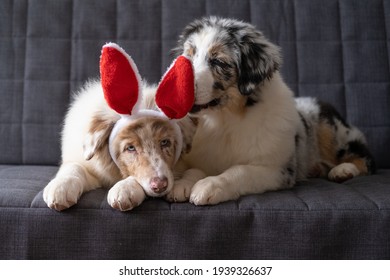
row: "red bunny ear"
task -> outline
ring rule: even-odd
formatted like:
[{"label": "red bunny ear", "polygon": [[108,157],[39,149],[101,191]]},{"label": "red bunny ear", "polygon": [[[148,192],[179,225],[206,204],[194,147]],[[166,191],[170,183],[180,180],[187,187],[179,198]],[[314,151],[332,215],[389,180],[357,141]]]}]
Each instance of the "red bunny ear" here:
[{"label": "red bunny ear", "polygon": [[194,79],[194,74],[191,61],[184,56],[179,56],[165,74],[160,83],[157,90],[155,99],[158,106],[165,114],[167,116],[172,119],[179,119],[184,117],[189,112],[193,105],[194,101],[194,92],[195,88]]},{"label": "red bunny ear", "polygon": [[116,44],[110,43],[103,46],[100,62],[100,66],[101,82],[105,98],[109,106],[119,114],[131,114],[132,111],[140,96],[140,89],[141,79],[139,75],[137,67],[129,55],[121,48]]}]

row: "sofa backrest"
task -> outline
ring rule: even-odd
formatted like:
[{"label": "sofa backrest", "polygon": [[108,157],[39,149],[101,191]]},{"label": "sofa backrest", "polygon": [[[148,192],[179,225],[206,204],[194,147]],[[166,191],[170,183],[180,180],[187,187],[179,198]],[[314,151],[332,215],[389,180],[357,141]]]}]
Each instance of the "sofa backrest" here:
[{"label": "sofa backrest", "polygon": [[194,19],[209,15],[229,17],[251,22],[271,40],[282,47],[284,62],[281,70],[285,80],[298,96],[316,96],[335,105],[342,115],[365,132],[379,168],[390,167],[390,80],[389,60],[390,42],[390,1],[376,0],[277,0],[98,0],[5,0],[0,2],[0,164],[58,164],[60,160],[60,135],[61,127],[71,96],[86,80],[99,77],[98,64],[101,46],[108,41],[116,42],[129,52],[136,62],[143,77],[150,82],[158,82],[162,74],[171,62],[170,50],[174,47],[184,26]]}]

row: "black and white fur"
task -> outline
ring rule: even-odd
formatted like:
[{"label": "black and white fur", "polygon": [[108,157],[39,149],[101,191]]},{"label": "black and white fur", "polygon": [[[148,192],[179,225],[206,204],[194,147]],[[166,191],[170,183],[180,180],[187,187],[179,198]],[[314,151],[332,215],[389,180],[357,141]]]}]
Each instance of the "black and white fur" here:
[{"label": "black and white fur", "polygon": [[191,58],[194,66],[196,86],[195,103],[190,116],[197,118],[198,126],[192,145],[192,150],[184,159],[183,170],[186,169],[181,180],[176,181],[173,191],[168,195],[168,199],[174,201],[184,201],[188,200],[197,205],[214,204],[224,201],[236,199],[242,195],[258,193],[292,187],[297,181],[312,177],[326,177],[334,181],[343,181],[359,175],[371,174],[374,170],[374,163],[366,144],[364,136],[358,129],[346,123],[332,106],[320,102],[313,98],[294,98],[293,93],[284,82],[279,71],[281,63],[280,49],[265,38],[263,34],[250,24],[236,20],[211,17],[194,21],[185,28],[180,38],[174,54],[184,54]]}]

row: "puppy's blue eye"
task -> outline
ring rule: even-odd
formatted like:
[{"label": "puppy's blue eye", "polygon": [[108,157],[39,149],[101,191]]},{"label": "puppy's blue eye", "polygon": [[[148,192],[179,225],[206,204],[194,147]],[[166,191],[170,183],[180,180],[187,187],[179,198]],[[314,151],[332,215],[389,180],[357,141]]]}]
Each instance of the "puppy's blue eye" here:
[{"label": "puppy's blue eye", "polygon": [[169,147],[171,142],[169,141],[171,140],[165,139],[160,141],[160,146],[163,147]]},{"label": "puppy's blue eye", "polygon": [[135,152],[136,150],[135,146],[131,145],[130,145],[126,147],[126,150],[130,152]]}]

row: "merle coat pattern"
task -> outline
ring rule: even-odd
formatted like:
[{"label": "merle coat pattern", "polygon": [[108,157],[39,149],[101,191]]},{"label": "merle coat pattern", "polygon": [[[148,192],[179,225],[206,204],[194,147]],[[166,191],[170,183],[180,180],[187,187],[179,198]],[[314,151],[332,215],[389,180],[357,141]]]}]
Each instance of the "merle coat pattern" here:
[{"label": "merle coat pattern", "polygon": [[212,17],[194,21],[185,28],[179,39],[178,46],[172,51],[176,54],[183,54],[191,58],[194,68],[196,85],[195,102],[190,115],[197,119],[198,127],[192,145],[192,150],[184,159],[182,179],[177,181],[167,199],[174,201],[190,201],[196,205],[213,204],[228,200],[237,199],[240,195],[252,194],[292,187],[297,181],[312,177],[323,177],[339,182],[361,175],[374,173],[375,165],[363,134],[355,127],[347,123],[331,105],[320,102],[313,98],[295,98],[292,92],[284,82],[279,71],[282,61],[279,47],[267,40],[263,34],[250,24],[235,20]]}]

